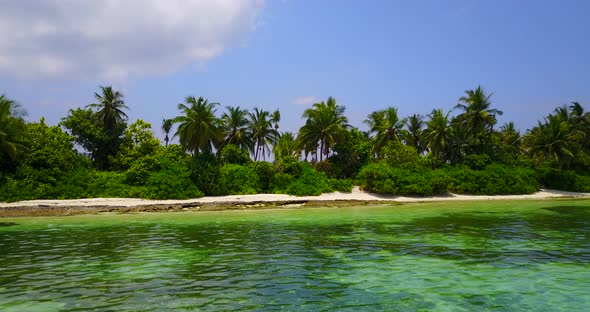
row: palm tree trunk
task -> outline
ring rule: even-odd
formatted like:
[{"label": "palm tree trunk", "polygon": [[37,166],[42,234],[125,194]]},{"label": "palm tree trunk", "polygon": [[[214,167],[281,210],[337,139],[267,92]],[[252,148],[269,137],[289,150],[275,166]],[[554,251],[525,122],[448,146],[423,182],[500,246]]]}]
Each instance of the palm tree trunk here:
[{"label": "palm tree trunk", "polygon": [[254,160],[255,161],[257,161],[258,151],[258,146],[259,145],[255,144]]}]

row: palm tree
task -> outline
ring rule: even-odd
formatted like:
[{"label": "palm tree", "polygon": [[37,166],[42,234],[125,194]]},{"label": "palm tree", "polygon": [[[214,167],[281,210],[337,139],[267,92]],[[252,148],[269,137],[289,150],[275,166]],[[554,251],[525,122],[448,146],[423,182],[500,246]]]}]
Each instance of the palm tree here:
[{"label": "palm tree", "polygon": [[585,113],[583,108],[579,102],[574,102],[569,106],[570,110],[570,122],[574,129],[583,131],[587,132],[590,127],[590,113]]},{"label": "palm tree", "polygon": [[269,112],[255,107],[253,112],[249,113],[249,126],[254,146],[254,160],[257,161],[259,156],[266,160],[266,154],[270,155],[270,150],[267,144],[275,145],[279,137],[279,134],[277,130],[273,128],[270,114]]},{"label": "palm tree", "polygon": [[573,104],[569,106],[572,116],[578,117],[582,117],[584,114],[584,109],[579,102],[574,101],[574,102],[570,103]]},{"label": "palm tree", "polygon": [[273,148],[273,152],[275,160],[277,161],[287,156],[293,156],[297,157],[299,154],[297,147],[297,142],[292,133],[290,132],[284,132],[280,137],[276,144]]},{"label": "palm tree", "polygon": [[405,122],[406,129],[402,133],[403,138],[407,145],[411,146],[415,148],[419,154],[422,154],[425,150],[423,134],[424,121],[422,116],[417,114],[413,114],[406,119]]},{"label": "palm tree", "polygon": [[571,115],[571,122],[573,130],[579,131],[578,136],[581,140],[581,146],[585,149],[585,153],[590,154],[590,112],[584,112],[584,109],[579,102],[572,102],[572,105],[570,105]]},{"label": "palm tree", "polygon": [[128,108],[125,104],[123,98],[123,94],[118,91],[114,91],[111,86],[100,86],[101,91],[100,94],[98,92],[94,94],[95,97],[98,102],[86,106],[97,109],[97,118],[107,131],[114,130],[119,123],[124,122],[127,118],[127,116],[123,110]]},{"label": "palm tree", "polygon": [[253,151],[253,143],[251,138],[251,134],[248,127],[249,121],[248,119],[249,115],[248,111],[239,107],[234,107],[226,106],[227,111],[223,115],[221,119],[225,138],[224,141],[224,145],[232,144],[248,151]]},{"label": "palm tree", "polygon": [[504,114],[503,112],[496,109],[490,109],[491,103],[490,99],[493,93],[486,95],[480,85],[474,90],[465,90],[466,96],[460,97],[459,102],[455,107],[455,109],[459,109],[464,112],[457,116],[457,120],[465,127],[472,145],[476,147],[480,146],[480,134],[483,134],[488,127],[490,132],[493,132],[493,127],[497,121],[495,116]]},{"label": "palm tree", "polygon": [[514,147],[517,151],[518,150],[520,149],[521,137],[519,131],[515,128],[514,122],[509,122],[500,127],[500,136],[502,141],[502,145]]},{"label": "palm tree", "polygon": [[346,107],[337,105],[336,101],[333,97],[329,97],[327,102],[315,103],[311,108],[304,110],[303,117],[307,119],[305,124],[299,131],[298,139],[300,148],[306,152],[306,156],[310,152],[316,155],[319,146],[320,162],[325,154],[326,158],[329,154],[333,145],[342,138],[345,130],[349,127],[348,120],[343,114]]},{"label": "palm tree", "polygon": [[549,115],[543,122],[539,121],[537,126],[530,130],[523,138],[523,144],[527,153],[540,160],[550,160],[555,161],[561,167],[569,162],[574,156],[571,148],[572,138],[572,134],[569,123],[563,120],[561,116],[557,115]]},{"label": "palm tree", "polygon": [[274,125],[275,130],[278,130],[279,126],[279,123],[281,118],[280,111],[277,109],[271,114],[270,121],[275,124]]},{"label": "palm tree", "polygon": [[19,139],[22,135],[24,131],[24,122],[22,118],[26,113],[19,104],[3,95],[0,95],[0,154],[6,154],[9,158],[13,160],[17,159],[19,155],[27,149]]},{"label": "palm tree", "polygon": [[443,113],[442,109],[434,109],[429,116],[431,118],[427,123],[427,127],[425,131],[425,135],[427,146],[433,154],[436,157],[446,162],[449,152],[451,135],[449,125],[449,113],[445,114]]},{"label": "palm tree", "polygon": [[384,110],[372,112],[365,121],[370,127],[370,133],[374,133],[373,142],[373,154],[379,155],[382,148],[386,146],[388,142],[400,142],[401,140],[402,131],[405,121],[399,118],[397,108],[391,107]]},{"label": "palm tree", "polygon": [[165,146],[167,147],[169,142],[169,134],[174,123],[174,120],[172,119],[163,119],[162,122],[162,130],[163,130],[165,134],[165,139],[164,137],[165,142]]},{"label": "palm tree", "polygon": [[223,134],[221,129],[219,120],[215,116],[215,107],[220,103],[210,103],[205,99],[201,97],[197,98],[190,96],[185,99],[186,104],[182,103],[178,104],[178,108],[183,114],[173,118],[174,122],[179,124],[174,137],[178,136],[181,145],[188,151],[196,154],[201,153],[211,153],[214,146],[222,140]]}]

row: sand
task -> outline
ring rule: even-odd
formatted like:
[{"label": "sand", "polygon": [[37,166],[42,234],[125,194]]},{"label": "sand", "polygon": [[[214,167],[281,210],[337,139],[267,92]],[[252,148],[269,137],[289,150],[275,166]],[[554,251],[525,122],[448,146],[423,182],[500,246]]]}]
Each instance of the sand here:
[{"label": "sand", "polygon": [[291,203],[314,202],[352,201],[367,202],[397,202],[401,203],[418,202],[449,201],[492,200],[548,199],[559,198],[590,198],[590,193],[578,193],[543,189],[536,193],[525,195],[464,195],[449,193],[439,196],[419,197],[387,196],[365,192],[355,187],[351,193],[336,192],[323,194],[319,196],[297,196],[278,194],[237,195],[221,196],[210,196],[201,198],[185,200],[150,200],[134,198],[103,198],[60,200],[33,200],[8,203],[0,202],[0,211],[7,208],[19,208],[34,207],[38,208],[49,207],[125,207],[148,206],[164,206],[179,205],[183,207],[213,204],[228,204],[277,203],[286,204]]}]

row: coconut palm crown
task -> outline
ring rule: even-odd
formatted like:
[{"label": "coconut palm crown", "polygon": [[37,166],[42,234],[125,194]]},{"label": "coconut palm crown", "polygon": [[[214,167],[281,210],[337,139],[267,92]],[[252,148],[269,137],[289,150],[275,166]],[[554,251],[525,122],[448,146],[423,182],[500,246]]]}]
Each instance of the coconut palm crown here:
[{"label": "coconut palm crown", "polygon": [[207,100],[201,97],[197,98],[190,96],[185,99],[185,103],[178,103],[178,109],[183,113],[173,119],[175,124],[178,124],[177,130],[173,137],[178,136],[181,145],[186,150],[195,154],[204,153],[211,153],[214,147],[221,142],[223,135],[219,121],[215,116],[215,108],[219,103],[211,103]]},{"label": "coconut palm crown", "polygon": [[88,107],[96,109],[97,116],[97,120],[103,125],[106,130],[114,130],[117,126],[119,124],[123,122],[128,118],[124,110],[128,108],[123,100],[124,96],[121,92],[115,90],[110,86],[100,86],[101,91],[93,94],[97,101],[98,102],[87,105]]}]

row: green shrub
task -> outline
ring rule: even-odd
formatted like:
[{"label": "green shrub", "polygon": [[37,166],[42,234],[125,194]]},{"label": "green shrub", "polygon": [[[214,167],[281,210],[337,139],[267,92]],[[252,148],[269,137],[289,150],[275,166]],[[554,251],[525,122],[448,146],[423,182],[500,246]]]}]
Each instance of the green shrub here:
[{"label": "green shrub", "polygon": [[289,174],[281,172],[276,172],[273,177],[270,187],[273,193],[278,194],[284,194],[289,185],[295,181],[295,177]]},{"label": "green shrub", "polygon": [[[316,196],[322,193],[333,191],[332,185],[338,186],[342,191],[346,191],[348,189],[346,184],[344,181],[340,186],[336,182],[332,182],[324,173],[318,172],[312,168],[310,164],[306,163],[300,163],[297,165],[290,161],[288,168],[290,168],[289,172],[299,173],[297,176],[280,171],[275,173],[273,178],[271,187],[274,193],[280,193],[301,196]],[[301,169],[299,170],[291,170],[293,169]]]},{"label": "green shrub", "polygon": [[271,163],[263,161],[256,162],[252,162],[249,166],[258,177],[259,189],[260,192],[265,193],[272,192],[272,186],[274,177],[276,172],[275,167]]},{"label": "green shrub", "polygon": [[338,170],[337,169],[335,165],[328,160],[324,160],[324,161],[319,162],[314,165],[314,168],[316,171],[324,173],[326,176],[331,177],[335,177]]},{"label": "green shrub", "polygon": [[277,165],[278,171],[291,175],[295,177],[299,177],[301,175],[303,168],[303,164],[305,163],[300,162],[296,157],[290,156],[285,156],[279,161]]},{"label": "green shrub", "polygon": [[333,191],[336,191],[348,193],[352,192],[353,187],[353,183],[352,180],[348,179],[329,179],[328,181],[330,189]]},{"label": "green shrub", "polygon": [[424,157],[418,153],[414,147],[402,144],[397,141],[391,141],[381,151],[380,155],[388,165],[399,168],[413,170],[419,170],[423,167],[427,167],[427,163]]},{"label": "green shrub", "polygon": [[449,190],[456,193],[460,193],[484,195],[523,194],[529,194],[538,191],[539,185],[536,178],[535,173],[532,169],[517,167],[512,168],[499,164],[490,164],[483,170],[473,170],[466,166],[462,165],[447,168],[451,181]]},{"label": "green shrub", "polygon": [[35,169],[26,165],[18,167],[17,175],[6,178],[0,186],[0,201],[11,201],[41,199],[64,199],[88,197],[87,183],[92,179],[90,173],[92,169],[80,169],[70,172],[66,175],[59,172],[58,168]]},{"label": "green shrub", "polygon": [[245,165],[252,162],[249,155],[248,151],[240,148],[232,144],[228,144],[222,148],[220,155],[220,160],[222,164],[230,164]]},{"label": "green shrub", "polygon": [[208,154],[198,154],[191,159],[190,167],[191,177],[197,188],[202,191],[206,195],[222,195],[222,193],[219,186],[220,168],[216,158],[212,155]]},{"label": "green shrub", "polygon": [[90,180],[87,185],[88,197],[114,197],[118,198],[135,197],[143,197],[144,191],[142,187],[132,186],[125,183],[126,179],[126,174],[108,171],[93,171],[90,175]]},{"label": "green shrub", "polygon": [[552,189],[577,192],[590,192],[590,176],[578,175],[575,171],[569,170],[562,170],[554,168],[544,168],[537,171],[537,176],[541,184],[545,187]]},{"label": "green shrub", "polygon": [[488,165],[492,162],[490,157],[486,154],[473,154],[466,156],[463,160],[463,164],[464,164],[473,170],[483,170]]},{"label": "green shrub", "polygon": [[284,191],[288,194],[292,195],[301,196],[311,195],[316,196],[322,193],[332,191],[328,182],[328,178],[322,173],[320,173],[314,170],[307,164],[302,167],[301,175],[289,184]]},{"label": "green shrub", "polygon": [[145,185],[150,176],[152,172],[160,170],[159,165],[159,161],[157,157],[149,155],[140,158],[132,162],[129,168],[124,172],[125,176],[125,180],[127,184],[134,185]]},{"label": "green shrub", "polygon": [[395,195],[419,195],[421,196],[439,194],[446,192],[450,181],[445,172],[441,170],[432,170],[423,168],[412,170],[393,167],[383,162],[366,165],[359,173],[358,178],[363,188],[371,192]]},{"label": "green shrub", "polygon": [[175,163],[173,163],[165,167],[165,169],[151,173],[145,185],[145,191],[143,197],[153,199],[184,199],[202,197],[204,194],[198,189],[190,178],[190,171],[185,167]]},{"label": "green shrub", "polygon": [[256,194],[259,187],[259,178],[251,166],[243,166],[235,164],[228,164],[221,167],[219,181],[220,190],[222,194]]}]

